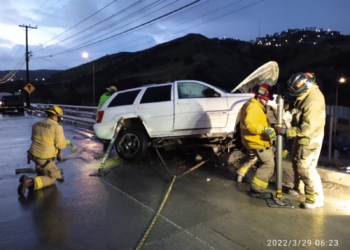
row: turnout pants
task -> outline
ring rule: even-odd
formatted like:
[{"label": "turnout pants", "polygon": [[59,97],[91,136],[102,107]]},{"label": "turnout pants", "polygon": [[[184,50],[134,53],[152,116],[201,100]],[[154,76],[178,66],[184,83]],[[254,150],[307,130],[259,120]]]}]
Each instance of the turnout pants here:
[{"label": "turnout pants", "polygon": [[39,159],[29,154],[29,158],[35,163],[35,167],[38,174],[38,176],[34,178],[33,177],[34,183],[34,190],[42,189],[43,188],[54,184],[57,178],[61,176],[61,174],[60,170],[55,163],[53,159],[47,159],[49,160],[43,159]]},{"label": "turnout pants", "polygon": [[294,140],[292,150],[291,160],[292,162],[294,174],[294,189],[300,188],[300,179],[304,184],[304,190],[300,190],[299,189],[300,193],[305,193],[306,200],[312,203],[317,202],[324,203],[324,196],[322,184],[321,179],[316,169],[319,156],[320,155],[321,147],[312,148],[309,146],[299,145],[297,140]]},{"label": "turnout pants", "polygon": [[254,149],[248,149],[246,154],[240,161],[240,167],[237,171],[238,174],[243,173],[245,174],[253,164],[258,161],[262,164],[257,170],[253,179],[251,185],[253,189],[259,192],[265,192],[268,185],[269,180],[273,174],[275,165],[274,158],[274,153],[271,147],[270,148]]}]

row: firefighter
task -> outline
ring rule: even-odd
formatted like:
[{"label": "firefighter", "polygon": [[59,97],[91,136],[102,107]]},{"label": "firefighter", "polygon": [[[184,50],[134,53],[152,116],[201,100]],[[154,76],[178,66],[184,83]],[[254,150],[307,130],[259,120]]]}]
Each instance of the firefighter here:
[{"label": "firefighter", "polygon": [[[277,134],[286,135],[287,138],[293,138],[293,142],[291,156],[294,174],[294,188],[290,191],[305,193],[306,201],[300,204],[300,208],[311,209],[324,206],[324,197],[321,179],[316,169],[318,160],[320,154],[324,133],[325,120],[326,116],[324,96],[318,87],[313,73],[296,73],[291,76],[287,83],[289,95],[295,98],[291,111],[293,117],[291,127],[287,128],[279,127],[275,127]],[[299,185],[300,179],[304,185],[304,190],[297,190],[301,187]]]},{"label": "firefighter", "polygon": [[271,141],[276,136],[275,131],[269,124],[266,112],[266,108],[267,102],[273,98],[272,87],[265,83],[263,83],[253,90],[255,97],[251,98],[248,102],[243,105],[240,116],[240,126],[242,142],[247,151],[246,155],[240,159],[237,171],[238,177],[238,182],[247,172],[251,165],[258,161],[261,165],[257,170],[251,184],[249,195],[256,198],[266,199],[271,198],[271,193],[265,192],[270,178],[273,174],[275,165],[274,160],[274,153],[272,148]]},{"label": "firefighter", "polygon": [[28,163],[32,160],[35,164],[35,166],[38,176],[30,178],[25,175],[22,175],[19,180],[18,193],[21,196],[25,194],[26,188],[30,190],[37,190],[54,184],[56,180],[63,181],[63,171],[59,168],[57,166],[54,161],[55,157],[58,156],[60,150],[64,149],[67,146],[71,145],[71,141],[66,139],[63,129],[60,123],[63,119],[63,110],[57,106],[53,106],[45,110],[47,117],[46,119],[35,123],[32,127],[32,133],[31,138],[32,142],[29,150],[28,151]]},{"label": "firefighter", "polygon": [[110,86],[112,87],[106,88],[107,92],[103,93],[100,98],[99,100],[98,109],[100,109],[103,105],[113,93],[117,91],[117,88],[114,86]]}]

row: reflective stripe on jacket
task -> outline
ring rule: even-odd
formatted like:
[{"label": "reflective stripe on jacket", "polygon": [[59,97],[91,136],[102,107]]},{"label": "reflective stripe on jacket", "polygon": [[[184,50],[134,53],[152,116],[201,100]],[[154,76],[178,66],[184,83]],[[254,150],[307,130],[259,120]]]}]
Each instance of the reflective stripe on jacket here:
[{"label": "reflective stripe on jacket", "polygon": [[266,148],[271,146],[270,140],[268,136],[264,134],[264,128],[269,125],[267,116],[264,110],[264,106],[255,98],[251,98],[248,102],[244,104],[241,110],[240,121],[240,125],[242,142],[245,148],[250,149]]},{"label": "reflective stripe on jacket", "polygon": [[36,157],[44,159],[55,158],[59,149],[65,149],[67,142],[63,130],[62,126],[57,122],[47,117],[47,119],[37,122],[32,126],[32,135],[31,137],[32,143],[30,147],[29,152]]},{"label": "reflective stripe on jacket", "polygon": [[101,96],[99,100],[98,108],[99,110],[108,99],[110,97],[110,93],[108,92],[106,92],[102,95]]},{"label": "reflective stripe on jacket", "polygon": [[301,142],[303,138],[309,139],[309,145],[312,147],[316,147],[321,146],[324,135],[324,129],[326,117],[325,105],[325,101],[324,96],[317,85],[313,84],[307,91],[300,96],[296,98],[296,101],[294,103],[294,108],[298,111],[293,115],[292,126],[296,128],[296,135]]}]

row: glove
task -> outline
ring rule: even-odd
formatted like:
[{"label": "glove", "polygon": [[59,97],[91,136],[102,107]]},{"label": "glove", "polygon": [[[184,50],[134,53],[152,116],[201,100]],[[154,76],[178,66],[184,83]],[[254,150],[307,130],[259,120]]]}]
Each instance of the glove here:
[{"label": "glove", "polygon": [[286,130],[286,134],[287,138],[288,138],[296,137],[297,134],[296,127],[291,127]]},{"label": "glove", "polygon": [[282,136],[286,135],[286,128],[282,126],[278,125],[274,126],[275,131],[277,135],[284,135]]},{"label": "glove", "polygon": [[276,137],[276,134],[274,128],[270,127],[268,127],[266,126],[264,130],[264,133],[268,136],[269,136],[270,139],[272,139]]},{"label": "glove", "polygon": [[66,140],[66,146],[68,146],[72,145],[71,141],[70,140]]}]

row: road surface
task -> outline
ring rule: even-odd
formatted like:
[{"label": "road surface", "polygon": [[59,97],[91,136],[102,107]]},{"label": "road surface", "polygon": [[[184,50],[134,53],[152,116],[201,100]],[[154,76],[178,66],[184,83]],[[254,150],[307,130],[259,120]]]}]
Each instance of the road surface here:
[{"label": "road surface", "polygon": [[[68,139],[82,152],[70,159],[59,163],[58,166],[64,169],[65,181],[41,190],[27,193],[23,198],[17,195],[18,180],[20,176],[15,174],[15,169],[33,167],[33,163],[27,164],[26,152],[30,145],[31,124],[43,118],[27,115],[19,115],[15,112],[0,116],[0,147],[1,151],[0,174],[0,249],[114,249],[119,250],[135,248],[157,211],[169,186],[171,178],[154,151],[141,160],[131,163],[127,163],[119,159],[114,150],[105,167],[112,172],[104,177],[92,177],[88,175],[97,170],[103,156],[103,146],[94,136],[92,131],[68,125],[63,125]],[[300,197],[288,197],[296,207],[292,209],[268,207],[266,201],[252,198],[247,195],[249,184],[234,182],[234,175],[230,170],[218,168],[213,164],[208,163],[176,181],[160,216],[141,249],[231,249],[348,249],[350,245],[350,195],[349,188],[333,183],[324,183],[326,198],[325,207],[314,210],[303,210],[298,207]],[[171,172],[178,175],[196,164],[185,155],[173,153],[163,156]],[[70,152],[68,147],[62,151],[67,156]],[[275,188],[272,182],[269,188],[273,192]],[[29,177],[35,175],[28,172]]]}]

